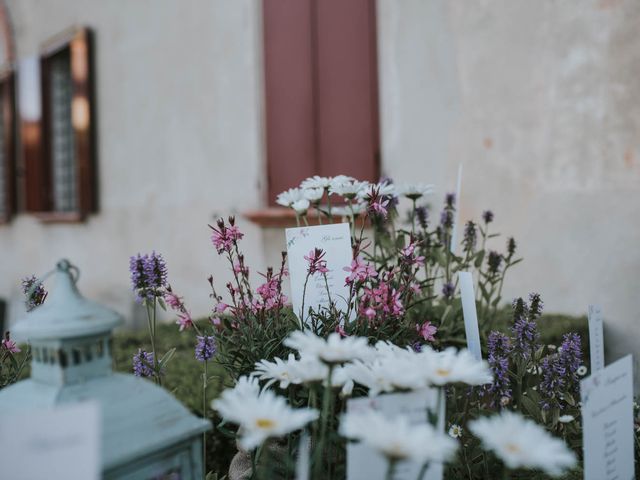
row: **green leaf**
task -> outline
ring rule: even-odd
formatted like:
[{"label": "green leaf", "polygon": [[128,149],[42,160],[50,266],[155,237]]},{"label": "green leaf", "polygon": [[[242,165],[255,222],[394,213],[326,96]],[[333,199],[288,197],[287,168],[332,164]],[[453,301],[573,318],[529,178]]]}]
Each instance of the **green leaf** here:
[{"label": "green leaf", "polygon": [[158,296],[157,301],[161,308],[165,311],[167,311],[167,308],[163,298]]},{"label": "green leaf", "polygon": [[167,351],[159,361],[159,364],[161,368],[165,366],[171,360],[174,355],[176,351],[175,347]]},{"label": "green leaf", "polygon": [[483,250],[477,253],[474,263],[475,268],[480,268],[484,259],[485,255],[485,251]]}]

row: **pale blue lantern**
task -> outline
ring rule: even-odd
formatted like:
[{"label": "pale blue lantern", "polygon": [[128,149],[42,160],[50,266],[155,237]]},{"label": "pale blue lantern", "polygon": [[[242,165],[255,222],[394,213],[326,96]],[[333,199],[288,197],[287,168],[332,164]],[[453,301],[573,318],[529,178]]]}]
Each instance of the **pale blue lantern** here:
[{"label": "pale blue lantern", "polygon": [[84,298],[76,288],[77,270],[65,259],[56,264],[56,287],[48,297],[46,302],[29,313],[12,330],[13,338],[30,343],[33,355],[31,378],[17,383],[0,391],[0,410],[4,413],[19,409],[39,409],[91,400],[99,402],[102,413],[102,470],[104,479],[141,480],[178,478],[184,480],[203,478],[202,452],[202,434],[211,428],[210,422],[193,415],[167,391],[147,380],[130,375],[112,372],[111,345],[111,331],[123,322],[122,316],[112,310]]}]

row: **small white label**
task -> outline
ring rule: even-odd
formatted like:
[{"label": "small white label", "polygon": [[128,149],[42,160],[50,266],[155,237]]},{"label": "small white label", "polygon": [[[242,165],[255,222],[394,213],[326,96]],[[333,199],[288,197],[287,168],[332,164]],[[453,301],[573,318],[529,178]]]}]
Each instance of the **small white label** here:
[{"label": "small white label", "polygon": [[473,282],[473,278],[470,272],[459,272],[458,276],[460,288],[467,344],[468,349],[478,361],[482,360],[479,330],[474,291]]},{"label": "small white label", "polygon": [[589,305],[588,310],[589,339],[590,345],[591,372],[593,373],[603,369],[605,365],[604,356],[603,322],[603,319],[601,307],[597,305]]},{"label": "small white label", "polygon": [[634,479],[633,385],[632,356],[628,355],[599,371],[582,380],[580,385],[582,406],[584,464],[584,480],[619,480]]}]

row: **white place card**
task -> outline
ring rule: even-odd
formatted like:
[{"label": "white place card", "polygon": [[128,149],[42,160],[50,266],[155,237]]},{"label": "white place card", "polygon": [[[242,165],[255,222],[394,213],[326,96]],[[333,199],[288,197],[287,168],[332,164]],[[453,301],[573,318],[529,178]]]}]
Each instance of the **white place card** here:
[{"label": "white place card", "polygon": [[458,276],[461,293],[461,297],[467,344],[468,349],[477,360],[482,360],[481,348],[479,330],[472,273],[468,272],[459,272]]},{"label": "white place card", "polygon": [[[373,409],[382,412],[390,418],[399,415],[407,415],[414,424],[427,423],[427,408],[434,410],[438,407],[438,389],[425,389],[417,392],[385,394],[372,398],[367,397],[352,399],[347,402],[347,412],[355,412]],[[383,480],[387,469],[387,461],[382,455],[361,443],[347,443],[347,480]],[[394,480],[416,480],[422,465],[411,462],[402,462],[397,465]],[[425,480],[441,480],[443,476],[443,464],[435,463],[430,465],[424,477]],[[445,419],[445,407],[444,394],[441,393],[438,428],[440,431],[444,431]]]},{"label": "white place card", "polygon": [[632,356],[628,355],[599,371],[582,380],[580,385],[582,405],[584,464],[584,480],[630,480],[634,478],[633,385]]},{"label": "white place card", "polygon": [[589,341],[590,347],[591,373],[596,372],[604,368],[605,364],[604,357],[603,322],[602,310],[600,306],[596,305],[589,305],[588,310]]},{"label": "white place card", "polygon": [[0,415],[0,477],[15,480],[49,479],[54,480],[97,480],[101,478],[100,453],[100,428],[101,422],[99,406],[95,401],[36,411],[27,410]]},{"label": "white place card", "polygon": [[[348,223],[342,223],[309,227],[292,228],[286,229],[286,237],[291,287],[291,299],[294,312],[300,319],[304,301],[304,319],[307,319],[309,306],[317,311],[319,307],[329,307],[329,293],[338,310],[347,311],[349,295],[349,290],[344,281],[349,274],[342,269],[351,265],[352,259],[351,237]],[[304,288],[308,269],[308,262],[304,257],[316,248],[321,248],[325,253],[324,259],[328,270],[327,277],[328,289],[323,275],[319,273],[312,275],[307,283],[306,292]]]}]

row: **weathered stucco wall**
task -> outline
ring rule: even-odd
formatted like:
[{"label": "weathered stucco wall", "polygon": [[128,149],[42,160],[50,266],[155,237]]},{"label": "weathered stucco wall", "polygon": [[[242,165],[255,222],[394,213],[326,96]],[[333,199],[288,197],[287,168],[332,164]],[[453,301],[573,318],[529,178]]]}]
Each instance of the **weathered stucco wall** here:
[{"label": "weathered stucco wall", "polygon": [[496,213],[496,230],[516,237],[525,260],[510,276],[506,293],[508,299],[535,291],[542,293],[548,311],[585,314],[588,303],[600,303],[604,308],[611,358],[631,351],[640,356],[640,298],[638,294],[640,263],[640,70],[640,38],[635,34],[640,18],[640,2],[608,0],[581,2],[484,1],[475,3],[410,0],[403,1],[379,0],[380,62],[384,163],[386,173],[400,181],[420,177],[437,185],[441,194],[454,188],[457,164],[464,163],[461,221],[478,216],[488,207]]},{"label": "weathered stucco wall", "polygon": [[[44,225],[28,215],[19,215],[10,226],[0,226],[0,296],[12,298],[12,318],[21,310],[18,279],[32,272],[42,274],[61,257],[68,257],[83,270],[81,287],[85,294],[112,305],[131,318],[134,308],[128,280],[128,256],[155,249],[166,256],[174,289],[184,293],[195,314],[206,314],[209,307],[207,275],[222,268],[210,244],[208,224],[218,216],[257,207],[262,201],[261,59],[260,12],[258,0],[232,0],[176,2],[172,0],[125,1],[75,0],[55,1],[17,0],[8,2],[15,28],[18,57],[36,54],[42,42],[73,24],[92,26],[96,36],[97,107],[98,119],[100,212],[83,225]],[[243,223],[250,258],[261,262],[261,230]]]},{"label": "weathered stucco wall", "polygon": [[[638,349],[638,272],[640,268],[640,86],[640,40],[635,31],[640,19],[640,4],[632,0],[592,0],[585,2],[490,0],[468,3],[433,0],[378,0],[379,57],[383,172],[401,182],[419,178],[437,185],[436,205],[445,191],[453,190],[458,163],[464,164],[461,222],[491,208],[496,214],[496,230],[516,237],[525,260],[510,276],[506,298],[539,290],[549,311],[584,313],[590,302],[602,304],[610,327],[607,334],[613,356]],[[90,25],[96,32],[96,41],[101,212],[84,225],[44,225],[23,214],[10,226],[0,226],[0,296],[13,298],[13,312],[19,311],[17,279],[31,272],[43,272],[60,256],[68,256],[84,269],[83,291],[131,315],[134,310],[128,285],[128,255],[155,248],[166,255],[174,287],[185,294],[196,315],[208,311],[206,276],[210,272],[225,274],[210,245],[207,224],[218,214],[238,213],[264,204],[260,2],[256,0],[174,1],[65,1],[9,0],[19,57],[36,53],[40,42],[74,23]],[[243,222],[248,260],[259,269],[277,259],[284,241],[282,231],[264,231]]]}]

